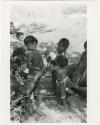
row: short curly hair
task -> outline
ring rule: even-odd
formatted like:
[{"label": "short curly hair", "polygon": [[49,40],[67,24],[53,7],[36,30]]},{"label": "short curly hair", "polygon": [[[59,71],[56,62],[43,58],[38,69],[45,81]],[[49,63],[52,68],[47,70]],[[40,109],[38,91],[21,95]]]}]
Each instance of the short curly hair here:
[{"label": "short curly hair", "polygon": [[58,57],[57,55],[55,62],[56,60],[56,65],[57,65],[61,68],[63,68],[67,66],[68,64],[68,60],[65,56],[61,55],[59,55]]},{"label": "short curly hair", "polygon": [[68,48],[69,44],[69,40],[65,38],[63,38],[59,40],[58,45],[59,46],[63,46],[66,50]]},{"label": "short curly hair", "polygon": [[24,42],[26,46],[30,43],[34,44],[34,43],[38,44],[38,40],[33,36],[31,35],[30,35],[26,36],[26,38],[24,40]]},{"label": "short curly hair", "polygon": [[25,34],[22,32],[16,32],[16,37],[18,40],[20,36]]}]

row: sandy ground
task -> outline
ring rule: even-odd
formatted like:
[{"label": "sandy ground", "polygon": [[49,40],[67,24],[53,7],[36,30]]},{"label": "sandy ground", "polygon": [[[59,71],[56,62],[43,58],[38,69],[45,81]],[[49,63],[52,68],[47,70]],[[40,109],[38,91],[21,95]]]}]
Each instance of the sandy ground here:
[{"label": "sandy ground", "polygon": [[[57,102],[55,97],[52,96],[52,91],[51,78],[44,78],[41,80],[40,89],[40,99],[38,108],[36,109],[36,113],[34,113],[34,115],[30,117],[29,118],[25,123],[33,123],[31,122],[40,123],[55,123],[70,122],[68,123],[74,122],[79,123],[81,122],[86,123],[87,119],[86,100],[79,96],[75,94],[74,94],[69,97],[68,96],[68,101],[70,105],[69,109],[66,109]],[[49,94],[49,98],[48,96]]]},{"label": "sandy ground", "polygon": [[[87,34],[86,33],[86,26],[87,22],[86,9],[87,8],[83,6],[80,10],[80,5],[76,6],[72,6],[70,7],[67,5],[59,5],[62,7],[54,6],[47,6],[46,11],[44,11],[44,4],[43,6],[39,6],[39,10],[38,11],[38,7],[33,7],[33,5],[28,7],[27,5],[23,6],[23,5],[19,7],[19,5],[13,5],[11,8],[11,21],[13,21],[15,25],[15,27],[20,27],[20,31],[24,32],[25,36],[29,34],[33,35],[34,36],[38,39],[39,43],[45,42],[52,43],[50,42],[56,43],[62,38],[64,37],[69,39],[70,41],[70,45],[67,52],[68,58],[70,64],[79,62],[80,56],[84,49],[83,44],[86,39]],[[52,93],[51,76],[49,79],[46,75],[46,77],[41,79],[40,86],[40,101],[39,106],[36,110],[36,111],[33,115],[33,116],[28,117],[30,118],[24,122],[27,123],[34,123],[32,122],[38,123],[42,122],[43,123],[72,122],[78,122],[76,123],[82,122],[86,122],[87,120],[87,105],[86,100],[75,94],[71,95],[68,99],[68,100],[70,104],[70,110],[66,109],[58,104],[55,97],[47,97],[46,98],[47,94],[52,95]],[[73,11],[74,7],[75,7],[77,11]],[[52,32],[47,32],[50,28]],[[42,27],[43,32],[39,30],[41,30],[41,25]],[[84,10],[86,11],[81,11]],[[53,17],[55,18],[50,18]],[[43,94],[44,96],[41,95]]]}]

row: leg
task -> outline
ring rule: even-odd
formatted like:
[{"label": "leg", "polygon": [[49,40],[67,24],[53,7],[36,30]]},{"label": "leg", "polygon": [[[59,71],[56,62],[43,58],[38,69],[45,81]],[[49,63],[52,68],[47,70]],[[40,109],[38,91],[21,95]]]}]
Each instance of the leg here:
[{"label": "leg", "polygon": [[68,105],[66,102],[66,87],[65,83],[61,83],[60,88],[60,93],[61,95],[60,99],[61,97],[61,102],[65,108],[68,108],[69,103]]},{"label": "leg", "polygon": [[[37,99],[38,95],[38,90],[39,92],[38,88],[39,88],[40,79],[42,75],[42,72],[40,71],[38,72],[36,72],[34,76],[34,82],[35,84],[32,90],[32,91],[34,94],[34,98]],[[36,93],[36,91],[37,91],[37,92]]]}]

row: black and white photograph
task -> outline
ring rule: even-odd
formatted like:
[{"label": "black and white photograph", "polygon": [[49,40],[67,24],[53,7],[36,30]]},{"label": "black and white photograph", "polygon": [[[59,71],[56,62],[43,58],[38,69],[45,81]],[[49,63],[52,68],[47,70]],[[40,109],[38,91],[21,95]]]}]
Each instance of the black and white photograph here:
[{"label": "black and white photograph", "polygon": [[50,2],[46,1],[41,4],[33,2],[27,4],[23,3],[10,4],[10,20],[9,24],[10,46],[10,108],[10,121],[13,123],[87,123],[87,4],[76,4],[64,2]]}]

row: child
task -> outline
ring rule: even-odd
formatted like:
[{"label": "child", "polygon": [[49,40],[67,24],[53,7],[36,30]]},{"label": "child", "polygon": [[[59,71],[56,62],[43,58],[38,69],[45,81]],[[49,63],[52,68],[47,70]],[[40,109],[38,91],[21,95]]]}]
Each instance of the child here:
[{"label": "child", "polygon": [[21,32],[16,32],[16,38],[18,39],[13,41],[15,42],[11,42],[10,46],[12,47],[11,50],[12,48],[11,53],[11,57],[13,52],[13,51],[17,49],[18,48],[24,48],[26,51],[26,49],[25,45],[23,41],[24,41],[24,34]]},{"label": "child", "polygon": [[33,78],[33,84],[32,89],[34,86],[34,92],[35,90],[36,89],[38,85],[38,81],[42,75],[43,72],[42,71],[44,66],[42,57],[41,56],[37,50],[38,40],[34,37],[31,35],[27,36],[24,40],[24,42],[27,48],[27,66],[29,70],[29,78]]},{"label": "child", "polygon": [[[66,51],[69,46],[69,40],[65,38],[62,38],[62,40],[61,38],[57,44],[57,53],[58,55],[62,55],[66,56],[65,53],[66,55]],[[55,78],[56,74],[55,71],[52,71],[52,85],[54,90],[54,94],[56,94],[56,76]],[[55,60],[52,61],[54,67],[56,65],[55,62]]]},{"label": "child", "polygon": [[14,44],[14,50],[18,48],[24,47],[22,48],[26,49],[24,42],[24,33],[20,32],[16,32],[16,36],[17,40]]},{"label": "child", "polygon": [[16,30],[13,22],[10,22],[10,34],[12,34],[16,33]]},{"label": "child", "polygon": [[66,68],[68,64],[68,59],[62,55],[58,55],[56,58],[56,66],[51,69],[54,71],[55,71],[56,85],[56,93],[59,100],[60,98],[61,103],[66,107],[66,102],[65,97],[66,99],[66,92],[71,89],[67,89],[70,88],[76,87],[75,88],[77,87],[71,82],[72,81],[68,78],[67,73],[67,68]]},{"label": "child", "polygon": [[60,40],[57,45],[57,51],[58,55],[64,55],[65,56],[67,48],[69,47],[69,40],[65,38],[64,38],[60,39]]},{"label": "child", "polygon": [[19,41],[23,41],[24,39],[24,33],[22,32],[16,32],[16,37]]}]

